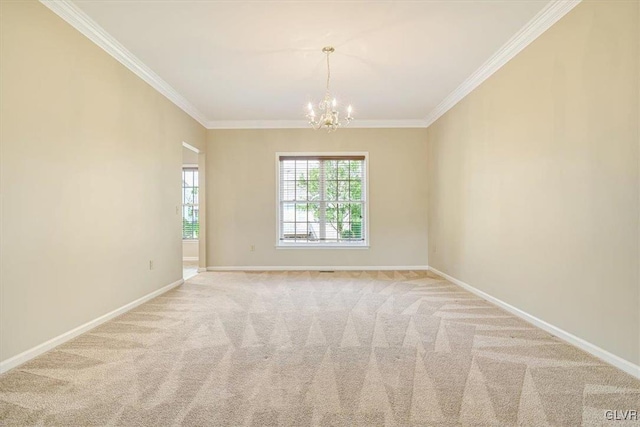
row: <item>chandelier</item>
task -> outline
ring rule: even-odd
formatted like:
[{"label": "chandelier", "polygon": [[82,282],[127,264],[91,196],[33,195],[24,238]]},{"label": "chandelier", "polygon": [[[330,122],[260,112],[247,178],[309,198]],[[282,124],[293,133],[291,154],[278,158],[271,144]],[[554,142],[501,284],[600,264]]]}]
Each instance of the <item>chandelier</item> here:
[{"label": "chandelier", "polygon": [[331,96],[329,87],[330,83],[330,68],[329,57],[335,50],[332,46],[322,48],[322,52],[326,54],[327,71],[326,90],[323,100],[318,104],[319,116],[317,116],[311,101],[308,105],[308,111],[306,115],[310,124],[315,130],[322,129],[327,129],[328,133],[334,131],[341,127],[348,125],[353,119],[352,114],[352,106],[348,105],[346,119],[340,120],[336,99]]}]

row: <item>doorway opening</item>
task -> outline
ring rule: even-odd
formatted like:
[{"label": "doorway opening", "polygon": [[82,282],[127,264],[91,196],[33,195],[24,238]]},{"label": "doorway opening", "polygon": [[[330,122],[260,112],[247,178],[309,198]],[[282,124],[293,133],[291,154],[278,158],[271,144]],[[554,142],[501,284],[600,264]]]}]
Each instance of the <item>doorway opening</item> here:
[{"label": "doorway opening", "polygon": [[199,154],[195,148],[183,143],[182,154],[182,226],[182,251],[183,277],[185,280],[198,274],[199,258],[200,220],[200,185],[198,163],[198,158]]}]

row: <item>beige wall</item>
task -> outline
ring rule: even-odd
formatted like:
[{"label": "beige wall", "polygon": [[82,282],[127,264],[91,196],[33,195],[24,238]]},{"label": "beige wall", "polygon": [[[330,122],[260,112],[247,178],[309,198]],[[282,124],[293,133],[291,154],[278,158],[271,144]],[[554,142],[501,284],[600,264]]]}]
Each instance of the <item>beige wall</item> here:
[{"label": "beige wall", "polygon": [[[427,266],[427,227],[426,158],[426,129],[343,129],[331,134],[310,129],[291,129],[287,130],[208,130],[206,162],[207,166],[207,265],[216,266]],[[275,152],[367,151],[369,155],[369,193],[370,249],[322,249],[276,249],[276,183]],[[255,245],[255,252],[250,251],[250,245]]]},{"label": "beige wall", "polygon": [[639,252],[638,247],[639,207],[639,109],[639,2],[587,2],[577,7],[428,129],[429,151],[429,265],[634,363],[640,362]]},{"label": "beige wall", "polygon": [[[182,140],[204,149],[205,129],[40,3],[31,1],[3,2],[1,16],[1,135],[2,249],[0,299],[0,360],[5,360],[182,278],[180,215],[175,211],[180,202],[180,173],[182,161]],[[149,270],[149,260],[154,260],[155,270]]]},{"label": "beige wall", "polygon": [[199,154],[194,151],[183,146],[182,151],[182,160],[184,165],[197,165],[198,163],[198,158]]},{"label": "beige wall", "polygon": [[183,240],[182,245],[182,256],[184,260],[191,260],[199,258],[199,240]]}]

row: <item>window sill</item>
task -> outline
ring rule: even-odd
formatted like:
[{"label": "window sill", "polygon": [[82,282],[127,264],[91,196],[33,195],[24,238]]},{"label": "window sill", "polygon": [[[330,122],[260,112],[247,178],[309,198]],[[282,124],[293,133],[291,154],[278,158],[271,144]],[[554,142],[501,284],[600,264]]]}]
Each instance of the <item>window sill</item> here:
[{"label": "window sill", "polygon": [[352,245],[332,245],[326,244],[322,245],[316,244],[278,244],[274,247],[279,250],[301,249],[302,250],[306,249],[329,250],[366,250],[370,249],[370,246],[366,244]]}]

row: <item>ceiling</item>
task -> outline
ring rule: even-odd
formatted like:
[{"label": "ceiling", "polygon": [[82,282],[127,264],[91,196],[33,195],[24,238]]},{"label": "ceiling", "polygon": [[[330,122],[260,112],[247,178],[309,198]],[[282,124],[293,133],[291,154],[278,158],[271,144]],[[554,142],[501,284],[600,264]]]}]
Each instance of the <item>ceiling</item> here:
[{"label": "ceiling", "polygon": [[67,4],[85,17],[90,26],[103,29],[168,87],[174,91],[196,116],[209,127],[252,127],[256,124],[287,121],[304,123],[304,107],[310,101],[319,101],[323,94],[326,68],[322,46],[333,45],[337,52],[331,56],[332,90],[340,104],[353,103],[355,123],[423,123],[464,82],[536,16],[537,20],[550,2],[537,0],[415,1],[272,1],[106,0],[96,1],[76,0]]}]

